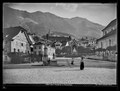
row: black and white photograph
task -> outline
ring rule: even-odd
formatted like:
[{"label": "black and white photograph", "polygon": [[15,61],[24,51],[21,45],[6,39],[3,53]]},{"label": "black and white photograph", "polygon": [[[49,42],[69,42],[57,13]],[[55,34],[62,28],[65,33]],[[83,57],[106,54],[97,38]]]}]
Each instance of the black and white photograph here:
[{"label": "black and white photograph", "polygon": [[67,86],[78,85],[102,85],[117,86],[117,57],[118,53],[117,46],[117,3],[9,3],[5,2],[7,3],[3,3],[3,17],[2,21],[3,23],[2,27],[3,39],[2,64],[3,78],[3,85],[10,84],[35,84],[42,85],[40,84],[51,85],[56,85],[60,86],[63,85]]}]

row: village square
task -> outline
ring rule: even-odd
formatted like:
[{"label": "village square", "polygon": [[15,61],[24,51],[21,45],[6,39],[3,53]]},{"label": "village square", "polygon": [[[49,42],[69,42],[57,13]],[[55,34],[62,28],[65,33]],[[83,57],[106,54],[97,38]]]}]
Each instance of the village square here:
[{"label": "village square", "polygon": [[[77,38],[77,37],[70,34],[53,32],[53,30],[51,27],[47,29],[47,31],[45,34],[41,35],[31,32],[32,28],[26,24],[22,22],[20,22],[15,26],[11,26],[3,28],[3,84],[17,84],[15,83],[22,84],[88,84],[109,85],[116,85],[117,83],[117,51],[117,19],[113,19],[102,29],[100,30],[102,34],[102,36],[98,38],[88,37],[90,36],[84,36],[80,38]],[[39,30],[42,31],[42,27],[40,27]]]}]

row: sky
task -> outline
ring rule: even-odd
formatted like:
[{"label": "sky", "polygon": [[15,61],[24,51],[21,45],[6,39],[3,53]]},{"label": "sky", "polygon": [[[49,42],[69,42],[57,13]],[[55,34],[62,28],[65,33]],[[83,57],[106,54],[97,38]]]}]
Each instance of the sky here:
[{"label": "sky", "polygon": [[24,10],[30,12],[42,11],[43,12],[49,12],[61,17],[66,18],[80,17],[85,18],[95,23],[102,24],[100,25],[106,26],[114,19],[117,17],[117,4],[113,3],[103,3],[105,4],[101,3],[8,3],[10,7],[14,8],[15,9]]}]

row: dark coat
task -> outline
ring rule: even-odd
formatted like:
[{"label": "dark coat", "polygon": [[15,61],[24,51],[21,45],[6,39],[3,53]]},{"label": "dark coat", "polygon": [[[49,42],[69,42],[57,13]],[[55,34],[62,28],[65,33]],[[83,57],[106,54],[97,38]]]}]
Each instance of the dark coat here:
[{"label": "dark coat", "polygon": [[80,62],[80,70],[83,70],[84,68],[84,62]]}]

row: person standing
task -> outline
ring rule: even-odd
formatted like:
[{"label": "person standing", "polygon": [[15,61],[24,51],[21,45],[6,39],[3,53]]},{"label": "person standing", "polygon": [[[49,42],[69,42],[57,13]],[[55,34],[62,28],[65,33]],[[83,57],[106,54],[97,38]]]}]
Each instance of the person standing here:
[{"label": "person standing", "polygon": [[74,65],[74,59],[72,57],[71,65]]},{"label": "person standing", "polygon": [[82,55],[81,57],[80,66],[80,70],[83,70],[84,68],[84,62],[83,61],[84,57]]}]

